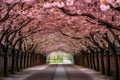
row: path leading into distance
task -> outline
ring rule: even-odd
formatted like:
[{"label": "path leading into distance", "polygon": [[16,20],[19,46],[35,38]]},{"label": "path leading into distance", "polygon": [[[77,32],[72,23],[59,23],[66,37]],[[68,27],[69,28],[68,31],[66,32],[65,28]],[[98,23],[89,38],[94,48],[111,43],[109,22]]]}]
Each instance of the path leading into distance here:
[{"label": "path leading into distance", "polygon": [[51,64],[49,65],[44,65],[30,68],[26,69],[21,72],[19,72],[14,75],[12,75],[6,78],[0,78],[0,80],[110,80],[109,78],[105,76],[100,73],[87,68],[85,68],[78,66],[70,64],[63,65],[61,64],[57,65],[55,64]]}]

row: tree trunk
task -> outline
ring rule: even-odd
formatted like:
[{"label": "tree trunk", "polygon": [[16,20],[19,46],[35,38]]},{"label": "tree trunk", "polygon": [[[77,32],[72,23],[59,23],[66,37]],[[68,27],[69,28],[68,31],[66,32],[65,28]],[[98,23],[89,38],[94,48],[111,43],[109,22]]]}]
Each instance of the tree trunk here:
[{"label": "tree trunk", "polygon": [[29,66],[30,60],[29,62],[30,58],[30,53],[28,53],[27,56],[27,69]]},{"label": "tree trunk", "polygon": [[4,55],[4,77],[8,76],[8,54],[7,50],[3,51],[5,52]]},{"label": "tree trunk", "polygon": [[34,62],[36,67],[37,63],[37,54],[33,54],[35,55],[35,61]]},{"label": "tree trunk", "polygon": [[90,68],[93,69],[92,60],[92,53],[90,53]]},{"label": "tree trunk", "polygon": [[31,59],[31,66],[34,66],[34,54],[32,52]]},{"label": "tree trunk", "polygon": [[[42,56],[40,54],[40,66],[42,63]],[[78,63],[77,58],[77,54],[75,57],[76,61],[75,59],[77,65]]]},{"label": "tree trunk", "polygon": [[15,51],[14,50],[10,51],[12,52],[12,57],[11,70],[11,74],[14,74],[15,72]]},{"label": "tree trunk", "polygon": [[99,60],[99,51],[97,51],[96,55],[97,65],[97,69],[95,70],[99,71],[100,69],[99,65],[100,67]]},{"label": "tree trunk", "polygon": [[19,66],[19,55],[20,51],[17,51],[16,58],[16,67],[17,71],[20,71]]},{"label": "tree trunk", "polygon": [[89,58],[89,53],[87,53],[87,67],[89,68],[90,67]]},{"label": "tree trunk", "polygon": [[85,53],[85,67],[89,66],[88,65],[87,58],[87,53]]},{"label": "tree trunk", "polygon": [[105,70],[104,59],[104,49],[101,49],[101,63],[102,73],[105,74]]},{"label": "tree trunk", "polygon": [[106,52],[107,62],[107,75],[110,76],[111,65],[110,64],[110,52],[107,48]]},{"label": "tree trunk", "polygon": [[93,66],[96,71],[95,59],[95,52],[92,53],[93,58],[92,56]]},{"label": "tree trunk", "polygon": [[[85,57],[83,52],[82,57],[82,66],[85,66]],[[42,62],[43,62],[43,61],[42,60]]]},{"label": "tree trunk", "polygon": [[32,52],[31,57],[31,66],[34,66],[34,54]]},{"label": "tree trunk", "polygon": [[24,64],[23,63],[24,66],[24,70],[26,67],[26,57],[27,53],[25,51],[24,56],[24,62],[23,60]]},{"label": "tree trunk", "polygon": [[44,55],[44,65],[46,62],[46,57]]},{"label": "tree trunk", "polygon": [[20,57],[20,68],[22,71],[23,67],[23,52],[21,52]]},{"label": "tree trunk", "polygon": [[32,52],[30,55],[30,67],[32,67]]},{"label": "tree trunk", "polygon": [[111,50],[113,54],[114,59],[115,71],[115,80],[119,80],[119,69],[118,60],[118,56],[115,48],[115,44],[112,44],[111,46]]}]

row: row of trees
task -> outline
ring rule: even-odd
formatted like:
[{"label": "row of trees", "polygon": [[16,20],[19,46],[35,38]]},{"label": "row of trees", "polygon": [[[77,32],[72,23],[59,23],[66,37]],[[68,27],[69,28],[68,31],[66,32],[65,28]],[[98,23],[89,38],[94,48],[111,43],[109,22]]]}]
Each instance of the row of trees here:
[{"label": "row of trees", "polygon": [[34,19],[23,15],[19,13],[17,13],[17,9],[18,10],[22,11],[27,10],[28,6],[27,7],[19,2],[16,3],[10,3],[12,4],[4,3],[0,3],[0,14],[1,12],[0,19],[0,46],[3,51],[4,61],[4,76],[8,76],[8,58],[10,54],[12,57],[11,67],[10,70],[11,74],[13,74],[17,71],[19,71],[25,68],[31,67],[32,66],[39,65],[45,63],[45,58],[43,54],[40,54],[40,51],[36,51],[36,47],[39,46],[35,43],[33,38],[30,37],[35,35],[34,34],[39,32],[41,30],[35,27],[32,28],[29,24],[33,22],[34,20]]},{"label": "row of trees", "polygon": [[[76,64],[91,68],[92,69],[94,69],[98,71],[102,71],[103,74],[108,74],[106,75],[111,76],[111,70],[112,72],[111,66],[114,65],[114,76],[115,80],[119,80],[119,64],[118,55],[119,57],[117,50],[116,51],[117,46],[116,46],[114,41],[112,42],[110,38],[109,38],[107,33],[105,33],[103,37],[103,38],[98,41],[98,38],[96,41],[95,35],[91,34],[89,35],[91,36],[87,37],[88,38],[84,40],[86,40],[84,44],[82,41],[82,44],[86,47],[85,51],[84,49],[82,49],[79,51],[81,52],[75,55],[76,63]],[[114,61],[114,64],[111,64],[111,61]],[[91,43],[86,42],[88,39],[90,42]],[[111,56],[113,56],[113,59],[111,59]],[[80,59],[82,59],[81,63],[80,60]]]}]

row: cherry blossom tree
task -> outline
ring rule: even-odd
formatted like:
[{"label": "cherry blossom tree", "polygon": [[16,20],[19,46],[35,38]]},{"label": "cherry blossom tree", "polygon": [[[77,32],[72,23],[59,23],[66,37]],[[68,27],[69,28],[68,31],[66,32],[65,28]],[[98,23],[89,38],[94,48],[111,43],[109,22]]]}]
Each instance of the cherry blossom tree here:
[{"label": "cherry blossom tree", "polygon": [[[34,56],[39,54],[32,54],[33,53],[40,53],[45,55],[52,51],[56,50],[61,49],[68,51],[72,54],[73,53],[76,57],[77,61],[81,55],[82,57],[83,55],[82,61],[83,59],[83,66],[89,67],[98,71],[100,70],[100,65],[101,63],[102,73],[106,74],[105,73],[105,67],[104,60],[103,58],[105,54],[104,53],[108,54],[108,65],[110,65],[109,59],[111,50],[115,60],[114,60],[116,67],[115,75],[117,80],[119,79],[118,77],[119,73],[116,72],[119,70],[118,65],[117,55],[115,51],[115,46],[119,47],[120,43],[120,37],[119,33],[120,29],[120,22],[119,24],[120,18],[120,0],[2,0],[0,4],[0,11],[1,15],[0,16],[0,30],[2,35],[0,39],[1,45],[3,44],[8,46],[8,42],[12,48],[14,53],[15,49],[17,48],[23,52],[20,52],[21,56],[21,69],[23,68],[22,65],[24,64],[25,67],[26,61],[29,63],[29,58],[33,61],[31,64],[34,65],[35,60],[35,57],[32,57],[34,55]],[[40,44],[35,47],[32,47],[32,48],[28,46],[31,42],[35,42],[33,43],[36,44]],[[97,65],[95,65],[95,57],[97,57]],[[35,38],[31,41],[31,38],[30,38],[32,34],[35,34],[31,37]],[[108,73],[107,73],[109,76],[110,69],[108,66]],[[101,56],[101,61],[99,64],[99,56]],[[22,61],[23,57],[24,58],[24,62],[23,64]],[[27,57],[24,56],[31,56],[31,57],[25,58]],[[106,33],[110,35],[105,36]],[[30,41],[28,45],[27,41]],[[16,37],[13,39],[14,35]],[[18,61],[17,59],[16,63],[16,65]],[[5,39],[6,37],[7,35],[7,39]],[[112,47],[110,46],[112,43]],[[41,60],[43,56],[42,55]],[[38,33],[35,32],[40,32]],[[31,50],[28,49],[30,48]]]}]

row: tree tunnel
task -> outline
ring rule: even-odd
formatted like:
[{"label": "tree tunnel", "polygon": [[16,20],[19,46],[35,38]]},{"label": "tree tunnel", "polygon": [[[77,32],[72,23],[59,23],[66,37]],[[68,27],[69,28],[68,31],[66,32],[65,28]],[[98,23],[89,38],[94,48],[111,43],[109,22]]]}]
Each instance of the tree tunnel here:
[{"label": "tree tunnel", "polygon": [[[0,62],[0,77],[8,77],[8,75],[14,74],[23,70],[27,68],[47,64],[45,65],[58,64],[68,64],[82,66],[96,71],[113,78],[113,80],[120,80],[120,0],[0,0]],[[63,67],[59,66],[65,73]],[[65,69],[68,70],[70,69]]]}]

